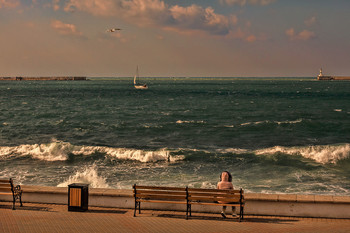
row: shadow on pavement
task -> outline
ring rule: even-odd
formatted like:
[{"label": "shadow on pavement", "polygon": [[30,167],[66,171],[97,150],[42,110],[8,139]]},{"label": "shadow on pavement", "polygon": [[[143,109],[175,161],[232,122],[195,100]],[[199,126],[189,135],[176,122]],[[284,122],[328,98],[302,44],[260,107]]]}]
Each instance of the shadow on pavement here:
[{"label": "shadow on pavement", "polygon": [[[253,223],[265,223],[286,224],[291,224],[299,221],[298,219],[294,219],[281,217],[267,217],[261,216],[257,217],[253,216],[244,216],[244,219],[241,220],[242,223],[246,222]],[[187,219],[190,221],[191,220],[221,221],[228,222],[239,222],[239,218],[229,217],[225,218],[225,219],[220,216],[200,215],[193,215]],[[152,216],[157,217],[169,218],[186,219],[186,218],[187,217],[182,214],[154,214],[153,212]],[[143,215],[139,215],[137,216],[141,216]]]},{"label": "shadow on pavement", "polygon": [[[40,211],[46,211],[55,212],[57,211],[52,211],[52,209],[47,207],[43,207],[29,206],[25,206],[19,207],[21,206],[15,206],[16,210],[23,210]],[[12,205],[0,205],[0,209],[11,209],[12,211]]]},{"label": "shadow on pavement", "polygon": [[128,211],[116,210],[105,210],[107,209],[100,210],[94,209],[90,209],[85,212],[87,213],[101,213],[116,214],[126,214],[127,212]]}]

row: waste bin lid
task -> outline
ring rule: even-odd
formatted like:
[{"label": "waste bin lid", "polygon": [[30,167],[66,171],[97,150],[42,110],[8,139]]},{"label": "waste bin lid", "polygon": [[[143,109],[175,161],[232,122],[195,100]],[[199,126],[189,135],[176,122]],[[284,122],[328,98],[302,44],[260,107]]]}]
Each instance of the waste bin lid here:
[{"label": "waste bin lid", "polygon": [[68,185],[69,187],[73,186],[78,187],[88,187],[89,185],[90,184],[80,183],[73,183]]}]

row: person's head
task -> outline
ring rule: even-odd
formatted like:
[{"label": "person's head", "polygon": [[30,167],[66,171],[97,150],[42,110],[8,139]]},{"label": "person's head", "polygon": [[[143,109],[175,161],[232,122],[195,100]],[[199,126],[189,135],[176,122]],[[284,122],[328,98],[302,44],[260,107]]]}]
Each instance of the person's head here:
[{"label": "person's head", "polygon": [[220,181],[225,181],[232,182],[232,175],[229,173],[231,172],[225,171],[221,173],[220,177]]}]

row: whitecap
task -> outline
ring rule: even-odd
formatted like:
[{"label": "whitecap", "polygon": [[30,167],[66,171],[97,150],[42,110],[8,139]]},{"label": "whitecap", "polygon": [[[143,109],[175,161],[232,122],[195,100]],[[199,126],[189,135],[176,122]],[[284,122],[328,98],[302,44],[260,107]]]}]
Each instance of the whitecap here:
[{"label": "whitecap", "polygon": [[110,187],[107,183],[105,178],[99,175],[97,171],[97,167],[95,164],[91,166],[87,166],[82,169],[78,171],[73,175],[63,182],[57,185],[57,187],[67,187],[69,184],[74,183],[84,183],[88,184],[92,188],[108,188]]},{"label": "whitecap", "polygon": [[319,145],[315,146],[297,147],[287,147],[277,146],[270,148],[255,150],[255,154],[259,155],[268,154],[274,154],[278,152],[291,155],[300,155],[306,158],[315,160],[316,162],[324,164],[330,163],[335,165],[338,161],[346,159],[350,157],[350,144],[342,144],[340,145]]}]

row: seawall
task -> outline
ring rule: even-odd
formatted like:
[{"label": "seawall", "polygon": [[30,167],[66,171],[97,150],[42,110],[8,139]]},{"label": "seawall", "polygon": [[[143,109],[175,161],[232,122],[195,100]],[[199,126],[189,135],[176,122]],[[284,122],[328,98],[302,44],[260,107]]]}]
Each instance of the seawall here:
[{"label": "seawall", "polygon": [[86,77],[80,76],[53,76],[51,77],[0,77],[0,81],[83,81],[87,80]]},{"label": "seawall", "polygon": [[[244,210],[245,214],[254,215],[285,216],[308,217],[343,218],[350,219],[350,196],[334,196],[312,195],[282,194],[269,194],[247,193],[245,196],[246,204]],[[132,190],[89,188],[89,206],[129,208],[134,208],[134,200]],[[68,204],[68,187],[55,187],[33,186],[22,185],[23,193],[22,199],[25,205],[26,202],[33,203],[63,204]],[[186,211],[186,205],[150,203],[142,203],[142,209],[174,210]],[[220,213],[220,207],[214,206],[208,206],[196,205],[192,207],[194,212],[199,212]],[[0,195],[0,201],[11,201],[12,196],[4,196]]]}]

